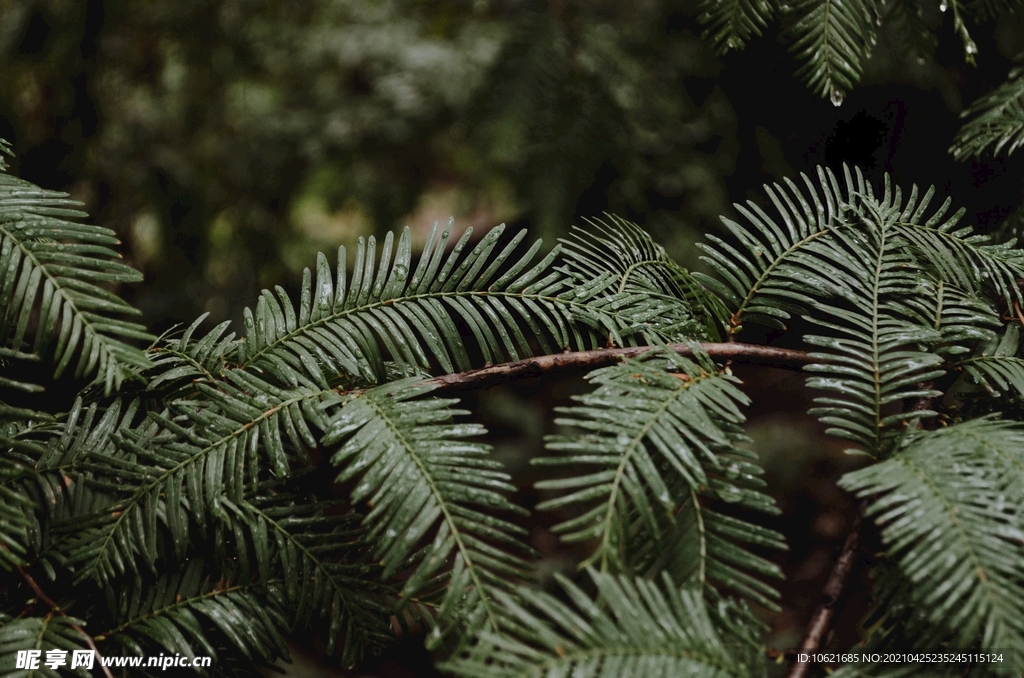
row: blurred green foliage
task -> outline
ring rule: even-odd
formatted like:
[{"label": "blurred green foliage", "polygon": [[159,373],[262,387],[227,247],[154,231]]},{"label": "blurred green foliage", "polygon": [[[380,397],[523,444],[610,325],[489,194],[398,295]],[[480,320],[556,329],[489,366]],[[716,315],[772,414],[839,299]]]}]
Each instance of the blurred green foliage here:
[{"label": "blurred green foliage", "polygon": [[[698,0],[0,0],[0,137],[14,141],[14,173],[48,188],[62,188],[84,202],[94,222],[119,232],[132,263],[146,274],[146,285],[124,290],[156,331],[209,310],[212,320],[237,319],[264,286],[295,284],[316,252],[409,224],[421,245],[434,221],[454,216],[456,227],[474,226],[478,235],[503,220],[553,241],[575,220],[607,211],[641,222],[678,262],[698,266],[692,247],[734,200],[757,194],[757,185],[824,163],[854,162],[876,178],[884,168],[903,184],[936,182],[989,231],[1021,201],[1022,158],[955,162],[947,152],[963,106],[1005,80],[1010,58],[1024,49],[1024,23],[1018,14],[971,29],[979,48],[977,70],[969,69],[938,0],[892,3],[859,83],[836,109],[793,77],[799,62],[788,50],[794,17],[780,14],[740,53],[717,58],[698,21]],[[791,497],[777,526],[797,545],[783,566],[798,585],[784,591],[788,607],[772,622],[779,648],[797,642],[835,550],[842,542],[848,510],[833,483],[845,461],[803,413],[809,403],[801,383],[785,389],[762,372],[746,376],[755,403],[749,428],[778,498]],[[527,459],[539,451],[551,408],[584,387],[575,380],[544,391],[531,386],[495,390],[469,403],[491,430],[498,457],[529,487]],[[531,543],[542,555],[537,571],[542,579],[575,563],[546,527],[532,526]],[[1020,210],[1002,229],[1009,234],[1024,232]],[[516,500],[530,506],[541,498],[527,494]],[[768,418],[759,408],[785,411]]]},{"label": "blurred green foliage", "polygon": [[[298,1],[0,0],[0,132],[14,141],[22,175],[48,186],[65,186],[99,221],[121,233],[148,282],[133,300],[158,327],[209,310],[215,319],[235,317],[261,287],[294,280],[316,250],[330,249],[359,235],[410,224],[423,240],[434,220],[455,216],[457,226],[489,227],[501,221],[529,224],[551,243],[576,216],[610,211],[643,219],[677,255],[727,206],[723,177],[732,171],[737,149],[732,108],[712,79],[719,67],[711,49],[677,18],[694,13],[687,4],[658,0],[624,3],[608,0],[379,1],[375,0]],[[61,158],[57,178],[32,172]]]},{"label": "blurred green foliage", "polygon": [[317,2],[250,0],[0,0],[0,135],[13,141],[18,175],[80,198],[98,223],[118,231],[148,283],[132,293],[150,326],[161,329],[209,310],[213,319],[240,318],[240,309],[264,287],[280,283],[292,288],[316,251],[410,224],[421,244],[435,219],[484,230],[504,220],[544,236],[549,246],[575,220],[609,211],[641,223],[680,262],[699,266],[692,246],[743,191],[821,163],[854,162],[871,172],[887,169],[903,182],[937,182],[979,200],[967,210],[1005,215],[1020,202],[1006,163],[975,159],[968,168],[945,154],[965,104],[1004,80],[1009,58],[1024,48],[1024,25],[1016,13],[971,28],[978,48],[978,71],[966,70],[958,40],[941,34],[944,23],[938,0],[890,2],[860,83],[839,110],[809,93],[794,75],[801,61],[790,53],[793,17],[785,13],[765,26],[742,53],[718,57],[699,17],[710,5],[694,0],[331,0]]}]

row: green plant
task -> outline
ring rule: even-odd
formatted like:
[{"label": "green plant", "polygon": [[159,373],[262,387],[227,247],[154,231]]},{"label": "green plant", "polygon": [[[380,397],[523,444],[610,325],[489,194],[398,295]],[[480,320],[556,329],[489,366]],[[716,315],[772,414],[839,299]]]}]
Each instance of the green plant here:
[{"label": "green plant", "polygon": [[[910,72],[934,60],[934,51],[946,16],[950,15],[953,30],[962,42],[965,62],[974,66],[978,47],[968,28],[968,21],[983,22],[1005,19],[1019,11],[1020,3],[1013,0],[983,0],[978,2],[910,0],[797,0],[787,3],[768,0],[703,0],[699,20],[705,27],[703,36],[711,41],[720,54],[740,49],[761,33],[778,14],[782,18],[784,34],[797,58],[803,62],[796,73],[817,94],[840,106],[849,90],[860,82],[880,36],[887,35],[900,71]],[[973,103],[960,113],[966,120],[948,150],[958,160],[981,156],[985,152],[1010,154],[1020,146],[1024,137],[1024,71],[1016,64],[1005,82]]]},{"label": "green plant", "polygon": [[[678,3],[659,0],[639,7],[608,0],[569,0],[550,12],[546,1],[462,3],[353,0],[332,4],[288,0],[269,4],[179,3],[157,6],[146,0],[117,0],[112,5],[40,0],[5,0],[0,45],[0,134],[16,139],[24,177],[33,167],[59,175],[30,174],[35,182],[55,188],[72,175],[75,195],[95,198],[94,220],[124,225],[125,254],[146,273],[147,284],[134,291],[133,300],[160,328],[208,309],[216,321],[232,318],[271,281],[293,280],[320,250],[411,222],[426,208],[472,223],[530,222],[532,235],[553,243],[582,201],[601,200],[585,210],[651,215],[647,222],[673,254],[689,250],[695,228],[715,219],[728,205],[722,178],[732,172],[738,150],[733,109],[713,78],[718,69],[712,50],[690,31],[665,32],[666,16],[680,10]],[[46,150],[35,163],[36,150],[59,136],[67,147],[63,161]],[[427,234],[413,230],[417,247]]]},{"label": "green plant", "polygon": [[[313,632],[350,667],[393,640],[396,628],[423,632],[442,669],[455,675],[750,676],[766,674],[765,626],[750,606],[775,607],[780,570],[762,555],[786,545],[755,516],[775,511],[743,434],[745,396],[725,360],[807,369],[809,385],[827,392],[813,413],[873,462],[841,481],[880,526],[887,551],[875,560],[877,610],[864,647],[1024,651],[1024,433],[1017,405],[1024,394],[1024,359],[1017,356],[1024,253],[1012,244],[991,245],[915,188],[906,196],[887,183],[881,196],[853,169],[767,187],[764,204],[736,205],[745,223],[725,222],[734,240],[711,239],[704,251],[718,276],[690,275],[636,226],[614,218],[592,222],[547,254],[496,227],[476,242],[435,232],[415,261],[409,234],[358,243],[352,269],[343,247],[334,272],[324,254],[304,275],[297,304],[282,288],[262,293],[239,338],[224,324],[201,330],[203,318],[138,350],[124,340],[150,341],[143,329],[119,318],[132,310],[106,287],[139,278],[117,261],[110,232],[80,223],[69,199],[0,173],[0,288],[5,308],[0,333],[8,389],[38,391],[71,366],[85,385],[67,413],[4,405],[0,489],[0,562],[6,571],[0,601],[0,667],[14,675],[57,675],[52,669],[14,671],[19,650],[97,649],[101,655],[213,655],[216,675],[249,675],[255,666],[288,656],[287,634]],[[559,597],[531,588],[531,554],[509,494],[515,488],[450,395],[500,380],[584,367],[593,390],[561,410],[563,428],[538,458],[551,498],[536,508],[562,516],[554,531],[590,550],[575,581],[562,576]],[[811,353],[736,342],[748,320],[782,328],[796,314],[812,323]],[[895,675],[889,668],[858,663],[842,668],[842,675]],[[971,675],[1006,675],[1002,664]],[[804,649],[821,646],[812,632]],[[938,675],[933,665],[913,675]]]}]

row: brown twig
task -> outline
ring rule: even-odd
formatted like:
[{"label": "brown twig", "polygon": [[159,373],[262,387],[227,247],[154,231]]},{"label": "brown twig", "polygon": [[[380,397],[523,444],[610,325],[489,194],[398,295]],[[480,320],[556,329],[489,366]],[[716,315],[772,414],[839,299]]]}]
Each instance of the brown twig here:
[{"label": "brown twig", "polygon": [[[836,607],[842,595],[854,564],[860,537],[861,525],[861,514],[864,508],[862,503],[842,549],[833,567],[822,593],[822,601],[814,612],[799,651],[801,653],[811,654],[817,652],[823,644],[836,611]],[[791,668],[785,678],[805,678],[813,662],[802,662],[798,660]]]},{"label": "brown twig", "polygon": [[[634,357],[651,350],[650,346],[591,350],[535,357],[469,371],[435,377],[424,383],[437,385],[440,390],[451,392],[483,388],[512,380],[543,376],[554,372],[567,373],[585,371],[613,364],[622,358]],[[712,358],[727,359],[742,363],[791,369],[799,369],[821,359],[812,359],[807,352],[796,350],[740,343],[706,343],[699,346]],[[685,344],[673,344],[668,347],[683,356],[693,355],[691,348]]]},{"label": "brown twig", "polygon": [[[31,575],[24,570],[21,566],[17,566],[17,570],[36,595],[37,599],[51,608],[51,610],[60,616],[65,617],[69,616],[53,600],[48,597]],[[84,637],[87,644],[92,650],[104,674],[108,678],[114,678],[108,667],[101,662],[102,656],[98,650],[92,637],[84,631],[82,627],[72,622],[70,626]]]}]

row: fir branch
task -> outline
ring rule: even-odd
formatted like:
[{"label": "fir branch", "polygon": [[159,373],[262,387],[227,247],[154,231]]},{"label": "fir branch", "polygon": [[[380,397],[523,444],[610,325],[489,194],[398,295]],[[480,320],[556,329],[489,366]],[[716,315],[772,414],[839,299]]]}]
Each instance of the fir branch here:
[{"label": "fir branch", "polygon": [[[481,389],[515,380],[542,377],[553,374],[572,375],[611,365],[625,359],[637,357],[651,350],[650,346],[568,352],[525,359],[468,371],[444,375],[429,379],[424,383],[436,386],[439,392],[448,393]],[[800,370],[803,366],[818,362],[809,353],[798,350],[734,342],[696,344],[700,351],[714,359],[759,366]],[[694,344],[668,344],[668,348],[682,356],[694,356]]]},{"label": "fir branch", "polygon": [[756,36],[760,36],[769,19],[773,18],[774,10],[772,3],[765,0],[703,0],[700,5],[700,13],[698,20],[707,27],[702,34],[703,38],[710,40],[719,54],[724,54],[731,50],[741,50],[749,40]]},{"label": "fir branch", "polygon": [[684,268],[670,258],[664,249],[636,224],[607,214],[605,219],[586,219],[587,228],[572,227],[570,238],[561,240],[565,264],[561,269],[575,279],[578,287],[584,288],[594,280],[604,278],[611,272],[617,277],[617,283],[603,294],[611,301],[626,293],[657,302],[661,310],[657,317],[647,321],[653,336],[662,336],[666,342],[692,339],[719,341],[721,324],[728,320],[729,315],[723,303]]},{"label": "fir branch", "polygon": [[[102,285],[139,282],[142,274],[119,260],[123,257],[110,247],[120,243],[110,229],[73,221],[85,216],[78,203],[63,193],[45,190],[8,174],[0,166],[0,345],[7,349],[52,358],[55,379],[72,366],[74,377],[96,377],[109,394],[128,378],[150,365],[144,352],[127,341],[153,339],[144,326],[120,318],[141,313]],[[30,332],[34,316],[36,328]]]},{"label": "fir branch", "polygon": [[979,157],[988,152],[995,156],[1004,154],[1008,156],[1024,144],[1024,67],[1018,65],[1011,70],[1006,81],[995,89],[979,98],[961,113],[961,118],[967,120],[958,132],[949,150],[956,160],[964,160],[974,157]]},{"label": "fir branch", "polygon": [[96,636],[97,640],[118,645],[125,651],[142,656],[152,653],[155,645],[168,654],[177,653],[193,659],[197,653],[210,655],[218,664],[229,658],[217,651],[223,644],[217,634],[249,662],[269,662],[278,657],[288,658],[287,645],[278,630],[289,627],[282,611],[284,607],[282,588],[287,584],[276,579],[258,580],[246,579],[236,580],[229,565],[219,573],[219,578],[211,577],[201,559],[193,558],[181,569],[164,573],[152,580],[136,579],[133,583],[119,582],[120,586],[107,588],[108,610],[113,614],[107,621],[107,630]]},{"label": "fir branch", "polygon": [[577,676],[581,678],[614,678],[643,675],[652,678],[667,678],[677,676],[700,676],[708,678],[745,678],[764,674],[764,658],[722,637],[718,615],[726,606],[717,609],[705,605],[698,592],[686,587],[677,587],[666,574],[660,582],[603,574],[590,570],[589,574],[599,592],[596,601],[564,577],[557,577],[571,605],[543,592],[520,588],[517,599],[503,592],[498,594],[504,610],[500,632],[482,631],[477,636],[477,642],[441,667],[461,678],[520,678],[524,676]]},{"label": "fir branch", "polygon": [[[567,348],[592,349],[604,344],[632,345],[700,337],[700,330],[692,317],[680,318],[679,308],[686,300],[657,298],[647,289],[616,290],[620,279],[611,270],[583,281],[553,265],[563,251],[559,246],[536,262],[541,243],[537,241],[517,260],[511,259],[526,233],[521,231],[499,250],[503,226],[494,227],[467,253],[472,230],[467,230],[447,255],[451,223],[441,235],[435,228],[418,261],[413,267],[411,232],[407,227],[395,245],[393,233],[385,236],[378,261],[376,238],[359,239],[352,276],[347,275],[345,247],[339,248],[337,273],[332,276],[325,256],[319,254],[315,277],[306,269],[297,308],[282,288],[263,292],[255,311],[245,310],[246,337],[239,348],[239,366],[267,373],[286,386],[310,385],[329,386],[329,379],[353,379],[369,385],[386,381],[386,355],[407,375],[429,367],[433,358],[447,373],[471,368],[468,346],[475,344],[487,364],[533,355],[531,337],[545,354]],[[460,323],[471,332],[474,342],[468,344],[459,330]]]},{"label": "fir branch", "polygon": [[576,434],[549,436],[547,448],[556,454],[532,459],[533,464],[571,469],[569,477],[537,482],[538,489],[562,491],[558,497],[537,504],[538,511],[572,509],[576,515],[551,529],[566,542],[598,543],[584,564],[599,567],[601,571],[634,573],[666,571],[679,581],[697,580],[703,590],[722,586],[773,610],[779,593],[759,577],[782,577],[779,568],[739,546],[749,544],[786,549],[782,535],[750,523],[718,514],[702,505],[701,500],[716,500],[768,514],[778,511],[771,499],[761,493],[761,469],[735,446],[743,416],[739,407],[749,402],[736,386],[736,377],[720,373],[705,355],[694,361],[653,352],[639,359],[591,372],[586,378],[598,388],[587,395],[575,396],[576,406],[556,408],[561,415],[554,423],[576,429]]},{"label": "fir branch", "polygon": [[791,49],[805,62],[796,73],[807,81],[808,86],[821,96],[828,96],[836,107],[842,103],[844,94],[858,82],[876,41],[876,20],[877,8],[875,0],[795,0],[792,11],[799,17],[789,31],[794,41]]},{"label": "fir branch", "polygon": [[[528,565],[520,555],[529,551],[522,543],[523,528],[495,515],[525,512],[504,497],[514,489],[499,463],[488,457],[489,447],[467,440],[485,432],[479,425],[453,423],[454,416],[468,413],[449,407],[457,401],[424,397],[430,390],[413,378],[382,385],[357,395],[347,394],[337,397],[338,407],[326,428],[322,444],[335,449],[330,462],[340,469],[337,482],[359,479],[350,499],[353,503],[371,507],[363,522],[376,559],[382,567],[385,580],[415,563],[415,570],[403,586],[402,597],[406,600],[438,585],[439,570],[453,558],[455,571],[464,567],[472,590],[469,594],[482,607],[487,625],[495,627],[499,612],[492,594],[528,577]],[[422,550],[418,542],[429,538],[433,544]]]},{"label": "fir branch", "polygon": [[[901,623],[914,648],[938,647],[942,641],[954,646],[1019,651],[1024,647],[1024,593],[1019,582],[1024,581],[1024,540],[1019,505],[1024,488],[1024,460],[1021,455],[1024,431],[1018,423],[985,418],[957,423],[940,430],[913,434],[890,459],[844,475],[838,485],[868,502],[864,514],[878,523],[889,557],[898,570],[899,586],[907,590],[912,612]],[[892,633],[876,633],[882,643]],[[892,602],[885,592],[877,598]]]}]

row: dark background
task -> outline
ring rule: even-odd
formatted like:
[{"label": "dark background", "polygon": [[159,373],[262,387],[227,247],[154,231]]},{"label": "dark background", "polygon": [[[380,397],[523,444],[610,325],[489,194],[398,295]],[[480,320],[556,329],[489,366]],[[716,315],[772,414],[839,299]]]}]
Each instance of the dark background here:
[{"label": "dark background", "polygon": [[[700,35],[694,3],[654,0],[625,3],[607,0],[372,2],[68,0],[0,0],[0,135],[14,145],[13,173],[42,186],[67,191],[85,203],[94,220],[119,232],[127,259],[146,274],[145,284],[125,291],[157,333],[210,312],[209,322],[235,319],[263,287],[281,284],[292,291],[317,250],[333,251],[362,237],[409,225],[421,245],[433,222],[454,216],[457,229],[471,224],[479,235],[502,220],[553,241],[581,219],[610,211],[644,225],[684,265],[701,268],[695,244],[735,202],[757,198],[762,184],[826,165],[857,164],[879,185],[885,171],[902,187],[937,185],[939,202],[949,195],[982,232],[993,232],[1022,203],[1022,158],[955,161],[948,152],[964,106],[1002,82],[1024,42],[1022,24],[1014,18],[969,27],[979,48],[976,68],[964,64],[962,45],[936,3],[920,3],[937,39],[910,51],[898,31],[884,28],[863,79],[838,108],[812,94],[793,74],[799,64],[788,53],[784,18],[741,52],[717,57]],[[765,521],[786,533],[791,551],[775,555],[787,572],[782,613],[769,616],[777,649],[796,645],[855,511],[833,481],[853,463],[805,412],[812,398],[799,374],[750,369],[738,371],[752,400],[749,431],[784,515]],[[525,489],[532,482],[527,462],[551,430],[549,410],[585,387],[577,380],[493,388],[466,403],[490,429],[496,450]],[[540,574],[572,568],[574,559],[547,530],[551,516],[534,516],[532,543],[542,554]],[[867,572],[861,567],[835,641],[850,646],[866,604]],[[412,642],[383,660],[377,671],[394,676],[426,673]],[[749,328],[741,339],[799,346],[799,337]],[[527,507],[539,501],[532,489],[517,498]]]}]

